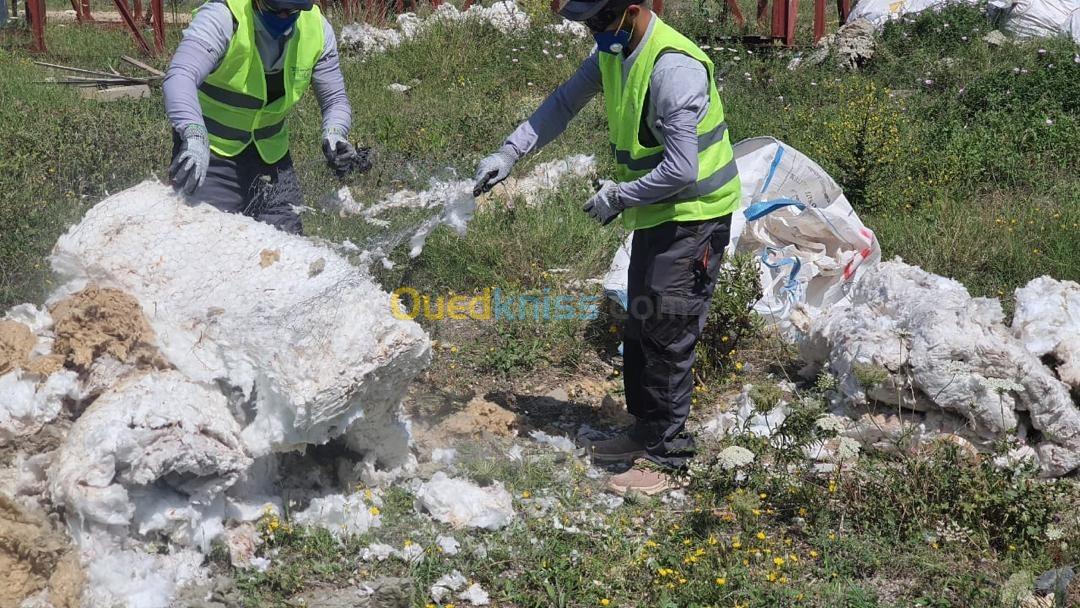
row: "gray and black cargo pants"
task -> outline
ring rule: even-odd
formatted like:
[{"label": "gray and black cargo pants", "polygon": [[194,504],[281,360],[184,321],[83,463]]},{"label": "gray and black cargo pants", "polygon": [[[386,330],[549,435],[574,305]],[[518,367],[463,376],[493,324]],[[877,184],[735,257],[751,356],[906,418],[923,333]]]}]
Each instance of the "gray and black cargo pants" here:
[{"label": "gray and black cargo pants", "polygon": [[[283,231],[294,234],[303,234],[302,222],[294,207],[302,205],[302,192],[289,153],[272,165],[263,161],[254,145],[250,145],[234,157],[220,157],[211,151],[207,174],[203,183],[188,199],[194,202],[205,202],[225,212],[242,214],[272,225]],[[174,134],[173,159],[180,151],[181,139]]]},{"label": "gray and black cargo pants", "polygon": [[624,384],[628,411],[637,419],[630,436],[646,446],[646,459],[666,468],[681,469],[694,454],[694,441],[685,428],[690,409],[694,382],[692,373],[696,345],[705,325],[723,254],[730,237],[731,215],[715,219],[692,222],[670,222],[634,232],[628,276],[628,317],[624,335]]}]

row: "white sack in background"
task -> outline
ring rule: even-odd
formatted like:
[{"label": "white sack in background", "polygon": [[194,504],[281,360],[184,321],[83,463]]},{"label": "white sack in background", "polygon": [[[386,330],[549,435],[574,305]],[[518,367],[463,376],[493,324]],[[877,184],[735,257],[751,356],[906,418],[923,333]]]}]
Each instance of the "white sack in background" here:
[{"label": "white sack in background", "polygon": [[1068,36],[1080,45],[1080,0],[991,0],[988,10],[992,17],[1001,14],[1004,18],[1004,29],[1019,37],[1041,37]]}]

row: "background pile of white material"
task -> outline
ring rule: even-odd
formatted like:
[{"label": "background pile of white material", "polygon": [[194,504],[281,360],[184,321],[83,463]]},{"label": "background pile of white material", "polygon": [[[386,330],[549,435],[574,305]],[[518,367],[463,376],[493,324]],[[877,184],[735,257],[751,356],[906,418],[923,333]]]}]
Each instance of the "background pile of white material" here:
[{"label": "background pile of white material", "polygon": [[[530,17],[512,0],[503,0],[486,7],[478,3],[463,11],[448,3],[441,4],[428,18],[420,18],[414,13],[404,13],[397,17],[397,29],[382,29],[363,22],[342,27],[339,37],[341,46],[361,55],[383,52],[413,38],[435,23],[457,22],[464,20],[476,20],[489,23],[503,34],[526,30],[530,25]],[[589,36],[587,28],[580,23],[564,22],[548,27],[554,33],[583,37]]]},{"label": "background pile of white material", "polygon": [[[996,299],[972,298],[962,284],[897,261],[878,264],[856,285],[849,303],[833,307],[813,320],[799,344],[802,358],[815,367],[828,366],[840,379],[840,390],[851,403],[880,402],[902,407],[902,411],[944,415],[953,420],[954,432],[984,448],[998,440],[1015,438],[1022,444],[1032,444],[1043,475],[1062,476],[1080,467],[1080,410],[1065,383],[1035,355],[1041,351],[1050,352],[1064,344],[1069,348],[1080,316],[1080,286],[1042,278],[1017,293],[1023,310],[1014,329],[1006,328],[1000,303]],[[865,387],[860,378],[874,377],[864,370],[884,372],[885,382]],[[948,426],[948,420],[938,421],[934,427]],[[1023,344],[1013,333],[1026,338]]]}]

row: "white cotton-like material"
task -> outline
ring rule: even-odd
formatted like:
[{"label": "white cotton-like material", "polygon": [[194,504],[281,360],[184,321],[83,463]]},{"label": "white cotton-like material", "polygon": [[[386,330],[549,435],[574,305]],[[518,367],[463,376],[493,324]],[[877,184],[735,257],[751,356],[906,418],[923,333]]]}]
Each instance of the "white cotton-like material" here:
[{"label": "white cotton-like material", "polygon": [[[966,421],[974,438],[988,444],[1009,433],[1022,438],[1030,434],[1025,421],[1040,432],[1040,443],[1035,447],[1043,475],[1060,476],[1080,467],[1080,412],[1067,387],[1003,325],[1004,316],[999,301],[971,297],[962,284],[895,260],[873,267],[853,289],[849,305],[834,306],[814,320],[799,344],[801,357],[815,368],[826,364],[839,379],[839,390],[850,402],[861,403],[872,400],[933,413],[957,415]],[[885,370],[885,383],[873,388],[860,385],[859,369]]]},{"label": "white cotton-like material", "polygon": [[188,549],[174,550],[164,554],[146,552],[145,550],[121,547],[116,539],[97,537],[83,541],[81,556],[88,580],[82,598],[82,608],[100,608],[105,606],[119,608],[169,608],[180,587],[205,580],[208,576],[202,565],[204,557],[197,551]]},{"label": "white cotton-like material", "polygon": [[734,410],[723,413],[705,423],[702,428],[706,433],[718,437],[730,434],[740,434],[747,433],[766,438],[771,438],[787,417],[788,411],[786,405],[783,401],[768,412],[759,412],[750,394],[753,385],[746,384],[734,402]]},{"label": "white cotton-like material", "polygon": [[16,438],[33,434],[59,415],[65,398],[78,399],[81,393],[77,373],[70,370],[61,370],[53,373],[42,383],[33,374],[25,377],[23,372],[16,370],[0,376],[0,446],[13,442]]},{"label": "white cotton-like material", "polygon": [[392,546],[382,543],[375,543],[361,550],[360,557],[363,561],[383,561],[397,554],[397,550]]},{"label": "white cotton-like material", "polygon": [[324,528],[337,538],[342,538],[364,534],[372,528],[381,526],[381,515],[373,515],[370,506],[365,502],[362,494],[354,494],[347,496],[337,494],[313,499],[305,510],[296,513],[292,520],[301,525]]},{"label": "white cotton-like material", "polygon": [[553,436],[539,430],[535,430],[530,433],[530,437],[537,442],[548,445],[559,451],[570,453],[574,453],[577,448],[573,441],[567,437],[563,436]]},{"label": "white cotton-like material", "polygon": [[454,592],[461,590],[467,583],[467,579],[457,570],[451,571],[451,573],[444,575],[437,580],[429,590],[429,594],[434,601],[440,603]]},{"label": "white cotton-like material", "polygon": [[450,465],[455,462],[457,455],[457,451],[453,448],[436,448],[432,450],[431,459],[433,462],[445,465]]},{"label": "white cotton-like material", "polygon": [[1015,290],[1016,308],[1012,324],[1013,333],[1030,353],[1038,357],[1052,354],[1059,363],[1056,368],[1059,378],[1075,389],[1080,389],[1080,284],[1070,281],[1058,281],[1046,276],[1032,280],[1025,287]]},{"label": "white cotton-like material", "polygon": [[473,605],[480,606],[485,606],[490,604],[490,598],[488,593],[477,583],[474,583],[458,595],[459,599],[466,601]]},{"label": "white cotton-like material", "polygon": [[454,537],[445,535],[439,535],[436,540],[436,544],[441,549],[444,554],[452,556],[458,554],[460,549],[460,543]]},{"label": "white cotton-like material", "polygon": [[65,508],[68,524],[78,542],[81,536],[101,529],[120,537],[130,532],[163,532],[182,544],[209,549],[209,541],[220,532],[224,508],[223,493],[252,462],[243,449],[238,426],[228,410],[224,396],[171,370],[133,377],[101,395],[72,426],[48,472],[50,500]]},{"label": "white cotton-like material", "polygon": [[235,391],[236,406],[244,411],[243,442],[253,457],[326,441],[344,433],[355,421],[359,426],[386,425],[382,432],[369,428],[368,438],[387,437],[364,447],[391,461],[407,451],[408,435],[397,413],[406,386],[430,358],[429,339],[417,324],[391,316],[388,297],[364,269],[356,267],[330,247],[237,214],[223,213],[207,205],[189,206],[166,185],[148,181],[103,200],[57,242],[50,260],[54,270],[69,284],[52,296],[54,300],[91,282],[124,290],[138,299],[156,333],[162,354],[187,378],[210,385],[223,383]]},{"label": "white cotton-like material", "polygon": [[514,519],[513,500],[508,491],[498,482],[488,488],[482,488],[465,479],[451,478],[441,471],[435,474],[430,481],[423,484],[417,492],[417,506],[423,508],[436,520],[458,528],[468,527],[494,530],[504,527]]},{"label": "white cotton-like material", "polygon": [[[595,155],[577,154],[539,164],[523,177],[513,180],[509,190],[511,194],[521,195],[529,206],[533,206],[542,202],[544,195],[558,188],[564,180],[575,177],[580,178],[590,177],[596,174],[597,169]],[[498,188],[492,192],[499,193]]]}]

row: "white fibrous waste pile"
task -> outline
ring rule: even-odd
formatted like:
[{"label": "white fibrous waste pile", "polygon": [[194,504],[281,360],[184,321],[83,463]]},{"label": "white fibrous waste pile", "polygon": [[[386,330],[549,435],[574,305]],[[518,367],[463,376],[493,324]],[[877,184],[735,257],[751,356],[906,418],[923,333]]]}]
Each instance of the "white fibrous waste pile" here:
[{"label": "white fibrous waste pile", "polygon": [[972,298],[962,284],[895,260],[877,265],[854,286],[849,302],[834,307],[813,319],[799,345],[802,358],[814,367],[828,367],[839,379],[839,390],[851,404],[884,403],[913,414],[906,419],[866,416],[854,423],[862,429],[845,435],[869,443],[903,439],[912,432],[919,437],[946,432],[987,450],[1002,438],[1018,441],[1019,448],[1031,447],[1043,475],[1062,476],[1080,467],[1080,411],[1058,369],[1046,366],[1037,355],[1064,351],[1067,359],[1079,314],[1075,284],[1039,279],[1018,292],[1020,314],[1013,329],[1005,327],[1003,310],[996,299]]},{"label": "white fibrous waste pile", "polygon": [[[50,260],[60,284],[42,308],[20,304],[0,319],[0,446],[9,448],[0,464],[0,501],[11,499],[12,519],[31,522],[38,511],[61,513],[84,569],[73,594],[85,606],[167,607],[180,587],[206,577],[202,564],[213,540],[224,537],[250,567],[266,567],[266,558],[255,557],[251,522],[266,514],[282,512],[282,457],[335,439],[355,454],[336,485],[305,486],[295,510],[297,522],[326,527],[336,535],[358,534],[379,525],[378,496],[341,495],[342,479],[373,484],[414,469],[409,428],[399,405],[409,382],[430,360],[430,340],[417,324],[391,316],[388,295],[374,282],[366,268],[355,266],[329,246],[202,205],[189,207],[164,184],[146,182],[101,201],[57,242]],[[48,596],[56,585],[45,571],[18,592]],[[0,566],[24,559],[0,547]],[[61,554],[55,553],[41,564],[57,563]]]},{"label": "white fibrous waste pile", "polygon": [[1032,281],[1026,286],[1016,291],[1016,308],[1012,324],[1014,334],[1029,352],[1038,357],[1050,359],[1050,366],[1056,370],[1059,378],[1074,390],[1080,391],[1080,284],[1069,281],[1057,281],[1047,277],[1041,277]]},{"label": "white fibrous waste pile", "polygon": [[420,487],[416,494],[418,507],[430,514],[436,520],[450,525],[456,528],[482,528],[490,530],[499,529],[509,524],[514,518],[513,500],[509,492],[498,482],[491,486],[482,488],[465,479],[451,478],[440,471]]},{"label": "white fibrous waste pile", "polygon": [[[438,23],[451,23],[469,20],[488,23],[502,33],[507,34],[524,31],[530,27],[530,17],[512,0],[504,0],[485,7],[478,3],[474,4],[465,12],[448,3],[441,4],[429,17],[421,18],[414,13],[405,13],[397,16],[397,29],[384,29],[365,23],[358,23],[345,26],[340,30],[339,41],[342,46],[362,56],[384,52],[413,38]],[[583,24],[568,22],[546,26],[552,33],[582,38],[588,36],[588,31]]]}]

